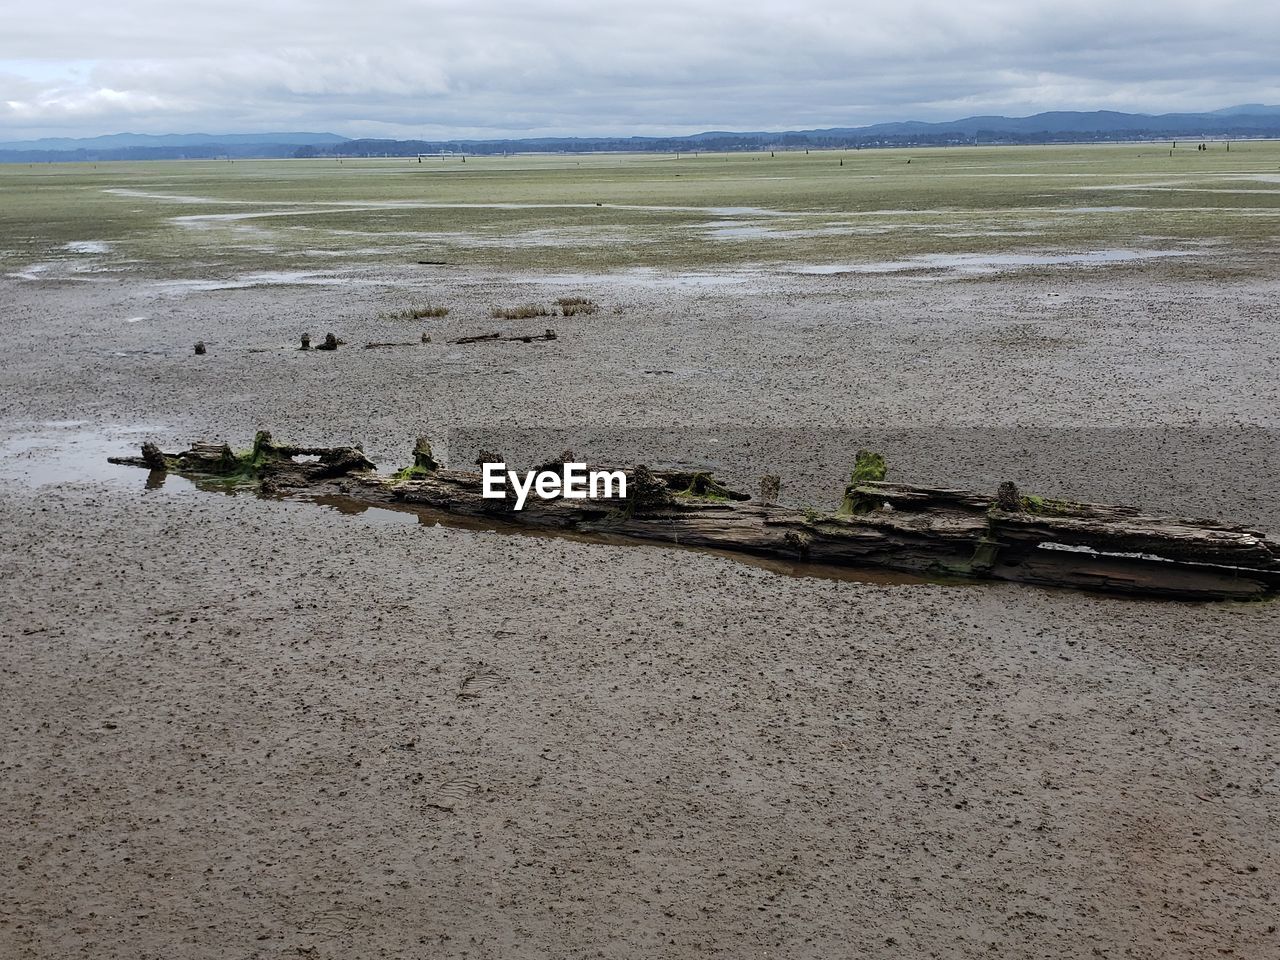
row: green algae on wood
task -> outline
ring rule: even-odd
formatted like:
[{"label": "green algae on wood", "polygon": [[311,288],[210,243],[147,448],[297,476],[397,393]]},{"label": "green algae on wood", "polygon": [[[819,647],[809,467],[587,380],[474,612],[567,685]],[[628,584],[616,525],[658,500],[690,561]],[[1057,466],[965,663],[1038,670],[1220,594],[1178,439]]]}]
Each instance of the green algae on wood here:
[{"label": "green algae on wood", "polygon": [[686,488],[673,492],[678,496],[711,500],[729,501],[735,498],[732,491],[718,481],[708,472],[694,472]]},{"label": "green algae on wood", "polygon": [[194,478],[256,478],[263,493],[318,499],[335,494],[367,504],[446,514],[573,535],[607,535],[847,566],[864,566],[1185,600],[1264,598],[1280,592],[1280,549],[1256,530],[1211,521],[1155,517],[1130,507],[1025,498],[1007,481],[995,496],[961,489],[887,482],[883,457],[861,450],[839,511],[828,513],[760,502],[697,473],[630,467],[625,499],[538,498],[517,511],[511,499],[484,497],[483,475],[473,470],[450,470],[438,465],[425,443],[416,446],[412,480],[380,475],[357,447],[307,448],[275,444],[264,431],[247,454],[233,455],[225,443],[196,444],[183,453],[165,454],[149,444],[141,457],[115,459],[119,462],[154,468],[157,463]]},{"label": "green algae on wood", "polygon": [[428,476],[432,473],[439,470],[441,466],[434,456],[429,439],[425,437],[418,437],[413,450],[414,463],[410,466],[405,467],[394,473],[393,477],[398,480],[416,479]]},{"label": "green algae on wood", "polygon": [[876,452],[860,449],[855,456],[855,463],[838,513],[848,515],[853,515],[866,513],[879,508],[883,502],[857,489],[868,483],[884,482],[888,474],[887,464],[883,455]]}]

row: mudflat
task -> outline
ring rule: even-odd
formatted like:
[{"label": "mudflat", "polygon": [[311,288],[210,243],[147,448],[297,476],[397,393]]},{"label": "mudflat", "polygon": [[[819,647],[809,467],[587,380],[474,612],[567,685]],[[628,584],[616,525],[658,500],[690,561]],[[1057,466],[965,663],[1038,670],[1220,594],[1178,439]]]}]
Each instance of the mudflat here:
[{"label": "mudflat", "polygon": [[[184,957],[401,956],[533,957],[1280,956],[1276,927],[1279,611],[1274,603],[1169,604],[1006,585],[876,582],[876,577],[777,569],[713,554],[419,523],[412,515],[219,493],[104,462],[151,439],[168,448],[215,437],[245,447],[257,428],[301,444],[359,443],[385,470],[405,465],[418,435],[460,465],[493,446],[527,466],[568,446],[594,460],[698,461],[744,486],[776,473],[789,503],[832,505],[860,445],[885,451],[895,479],[990,489],[1005,478],[1042,495],[1136,503],[1157,512],[1233,519],[1280,535],[1280,311],[1273,258],[1280,189],[1261,173],[1276,147],[1261,145],[1170,173],[1128,149],[926,151],[909,175],[946,153],[935,177],[906,182],[895,150],[848,157],[836,182],[819,157],[752,158],[467,164],[468,171],[351,164],[339,190],[317,164],[149,164],[0,172],[8,237],[0,280],[0,813],[0,956]],[[347,341],[334,352],[298,351],[301,333]],[[597,311],[563,316],[562,297],[591,299]],[[544,305],[552,316],[494,317],[519,305]],[[494,331],[515,339],[451,343]]]}]

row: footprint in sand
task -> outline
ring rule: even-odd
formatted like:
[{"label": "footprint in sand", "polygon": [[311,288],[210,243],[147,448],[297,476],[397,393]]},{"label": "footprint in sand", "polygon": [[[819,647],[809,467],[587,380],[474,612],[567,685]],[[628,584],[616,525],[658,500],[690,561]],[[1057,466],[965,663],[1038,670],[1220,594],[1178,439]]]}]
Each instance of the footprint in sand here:
[{"label": "footprint in sand", "polygon": [[469,700],[478,699],[489,690],[502,682],[503,678],[497,671],[483,663],[477,663],[470,666],[459,684],[457,695],[458,699]]},{"label": "footprint in sand", "polygon": [[426,807],[452,812],[469,805],[474,796],[480,792],[482,788],[478,782],[465,778],[456,778],[442,783],[425,803]]}]

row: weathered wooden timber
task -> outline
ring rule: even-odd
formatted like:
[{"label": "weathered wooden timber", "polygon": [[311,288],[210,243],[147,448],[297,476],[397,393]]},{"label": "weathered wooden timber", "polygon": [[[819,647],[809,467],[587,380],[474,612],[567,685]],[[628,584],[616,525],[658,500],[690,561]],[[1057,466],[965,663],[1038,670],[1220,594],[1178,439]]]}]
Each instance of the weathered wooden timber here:
[{"label": "weathered wooden timber", "polygon": [[371,506],[385,505],[555,531],[602,534],[832,565],[885,568],[930,576],[998,580],[1188,600],[1263,598],[1280,591],[1280,548],[1256,530],[1211,521],[1155,517],[1130,507],[1068,502],[1021,495],[1011,482],[994,494],[886,482],[883,458],[860,450],[840,507],[832,513],[798,510],[729,489],[707,473],[651,469],[639,465],[625,469],[628,496],[610,499],[542,499],[531,495],[521,511],[514,510],[514,494],[504,499],[484,498],[481,472],[442,468],[422,437],[414,447],[414,464],[391,475],[379,474],[358,447],[314,448],[277,444],[263,431],[248,452],[236,454],[226,444],[198,443],[185,452],[168,454],[147,443],[139,456],[112,460],[193,477],[245,483],[272,494],[310,498],[340,496]]},{"label": "weathered wooden timber", "polygon": [[462,337],[449,341],[453,345],[462,345],[492,341],[518,342],[527,343],[557,340],[558,336],[553,328],[545,328],[542,334],[533,334],[505,335],[500,332],[494,332]]}]

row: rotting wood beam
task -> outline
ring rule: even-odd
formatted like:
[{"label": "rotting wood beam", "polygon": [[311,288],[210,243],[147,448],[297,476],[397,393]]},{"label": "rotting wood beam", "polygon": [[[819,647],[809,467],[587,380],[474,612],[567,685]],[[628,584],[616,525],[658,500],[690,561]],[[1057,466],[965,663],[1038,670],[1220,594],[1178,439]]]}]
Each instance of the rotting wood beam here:
[{"label": "rotting wood beam", "polygon": [[707,473],[626,467],[627,497],[604,500],[530,497],[523,510],[515,511],[512,499],[485,498],[481,472],[442,468],[424,437],[415,444],[413,465],[391,475],[379,474],[358,447],[306,447],[274,443],[269,432],[258,433],[250,450],[237,454],[225,443],[199,443],[172,455],[146,443],[140,457],[111,458],[115,462],[216,481],[240,483],[269,494],[309,498],[340,496],[371,506],[386,505],[552,531],[614,536],[840,566],[875,567],[944,578],[989,579],[1183,600],[1260,599],[1280,592],[1280,550],[1259,531],[1213,521],[1155,517],[1131,507],[1069,502],[1021,495],[1010,482],[992,496],[959,489],[926,487],[886,481],[883,458],[860,450],[840,507],[828,514],[761,501],[726,486]]}]

